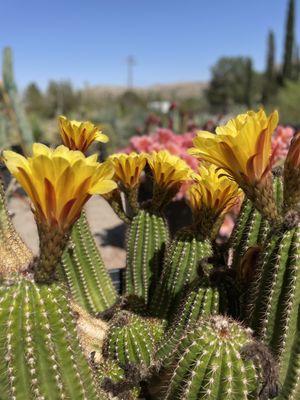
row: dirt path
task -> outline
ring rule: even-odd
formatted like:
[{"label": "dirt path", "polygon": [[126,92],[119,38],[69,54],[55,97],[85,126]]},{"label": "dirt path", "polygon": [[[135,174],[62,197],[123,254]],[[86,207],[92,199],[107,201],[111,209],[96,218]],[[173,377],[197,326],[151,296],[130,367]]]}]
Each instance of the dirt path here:
[{"label": "dirt path", "polygon": [[[87,215],[91,228],[101,252],[105,264],[109,269],[114,268],[121,268],[125,266],[125,250],[123,249],[124,243],[125,227],[121,220],[114,213],[107,202],[98,196],[94,196],[89,201],[86,207]],[[8,208],[13,217],[13,221],[17,230],[24,240],[26,244],[30,247],[34,254],[38,254],[38,237],[35,222],[27,199],[15,197],[9,201]]]}]

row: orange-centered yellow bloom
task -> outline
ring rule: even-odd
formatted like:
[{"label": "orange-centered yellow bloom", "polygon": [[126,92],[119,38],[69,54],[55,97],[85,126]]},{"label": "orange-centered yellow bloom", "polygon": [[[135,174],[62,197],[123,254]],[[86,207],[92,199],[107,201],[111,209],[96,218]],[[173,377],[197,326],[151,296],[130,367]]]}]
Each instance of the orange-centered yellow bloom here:
[{"label": "orange-centered yellow bloom", "polygon": [[148,157],[148,163],[152,171],[155,183],[162,189],[169,189],[175,186],[181,185],[185,181],[190,179],[193,171],[191,169],[186,163],[186,162],[179,157],[171,154],[165,150],[160,151],[151,153]]},{"label": "orange-centered yellow bloom", "polygon": [[92,194],[104,194],[109,192],[115,188],[116,184],[112,179],[114,172],[113,166],[108,162],[101,164],[97,162],[97,156],[86,157],[79,151],[72,151],[62,145],[53,150],[44,145],[35,143],[33,146],[33,153],[32,157],[26,158],[12,151],[4,151],[4,159],[7,167],[20,183],[31,199],[34,206],[34,211],[37,221],[44,225],[57,228],[63,231],[67,231],[80,215],[83,206]]},{"label": "orange-centered yellow bloom", "polygon": [[115,180],[122,183],[126,189],[130,189],[135,187],[139,184],[140,178],[142,172],[145,167],[147,161],[147,157],[145,153],[138,154],[134,152],[129,154],[117,153],[109,157],[115,169]]},{"label": "orange-centered yellow bloom", "polygon": [[63,142],[65,146],[72,150],[78,150],[84,153],[93,142],[96,141],[104,143],[108,142],[108,137],[101,132],[98,127],[89,121],[81,122],[74,120],[68,120],[65,116],[60,116],[59,119],[60,134]]},{"label": "orange-centered yellow bloom", "polygon": [[271,136],[278,123],[278,114],[275,110],[268,118],[262,108],[258,112],[250,111],[244,114],[240,114],[235,118],[229,121],[226,125],[218,127],[215,134],[204,131],[199,131],[194,141],[194,147],[188,152],[191,154],[216,165],[222,168],[235,179],[238,184],[244,189],[245,185],[254,185],[264,179],[267,175],[271,168]]},{"label": "orange-centered yellow bloom", "polygon": [[202,217],[205,218],[205,213],[209,212],[213,217],[218,217],[229,211],[234,205],[238,203],[242,195],[243,195],[236,182],[227,178],[222,170],[213,165],[207,166],[201,165],[198,170],[198,174],[193,176],[194,182],[191,186],[188,191],[189,202],[194,215],[196,215],[200,212]]}]

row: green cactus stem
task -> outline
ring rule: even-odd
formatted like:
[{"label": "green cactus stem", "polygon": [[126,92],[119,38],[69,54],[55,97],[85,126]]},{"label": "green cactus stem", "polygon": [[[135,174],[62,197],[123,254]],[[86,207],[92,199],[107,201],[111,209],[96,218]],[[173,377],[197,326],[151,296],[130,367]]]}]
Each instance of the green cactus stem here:
[{"label": "green cactus stem", "polygon": [[10,279],[20,271],[26,268],[32,259],[32,254],[31,252],[24,243],[16,231],[12,223],[6,206],[5,195],[2,184],[0,179],[0,256],[0,278]]},{"label": "green cactus stem", "polygon": [[153,298],[150,305],[152,314],[160,318],[167,318],[175,311],[182,300],[182,296],[184,289],[197,277],[200,262],[208,257],[212,255],[212,249],[209,240],[203,240],[202,235],[199,235],[191,229],[184,229],[176,234],[169,246],[165,255],[162,275],[160,281],[155,290]]},{"label": "green cactus stem", "polygon": [[[231,265],[235,270],[238,266],[242,256],[244,255],[248,248],[254,245],[258,245],[263,244],[266,239],[270,226],[269,222],[263,218],[260,212],[256,209],[251,201],[247,197],[243,203],[239,217],[234,230],[231,236],[230,243],[230,247],[232,250],[232,258]],[[281,207],[282,201],[282,181],[280,177],[277,177],[274,181],[274,194],[278,207]]]},{"label": "green cactus stem", "polygon": [[220,311],[220,297],[219,288],[211,286],[207,278],[197,279],[192,283],[180,308],[177,314],[169,325],[162,339],[158,344],[155,357],[164,368],[171,363],[173,358],[172,357],[180,343],[180,340],[184,333],[189,330],[195,325],[199,318],[218,314]]},{"label": "green cactus stem", "polygon": [[165,219],[161,215],[145,210],[140,210],[136,216],[132,220],[128,230],[127,239],[126,282],[126,293],[136,295],[144,298],[147,303],[152,292],[159,280],[161,274],[162,262],[166,244],[169,234]]},{"label": "green cactus stem", "polygon": [[58,284],[40,285],[24,279],[11,286],[0,286],[1,300],[0,319],[2,330],[0,341],[1,354],[0,361],[0,383],[2,400],[25,400],[34,399],[55,400],[68,399],[81,400],[106,399],[105,395],[98,394],[94,383],[92,374],[83,353],[77,337],[77,329],[72,314],[65,297],[65,290]]},{"label": "green cactus stem", "polygon": [[252,360],[243,358],[243,349],[253,341],[250,332],[234,321],[220,316],[214,316],[205,320],[199,320],[198,326],[187,333],[181,340],[178,349],[178,353],[176,361],[169,371],[170,381],[163,397],[164,400],[205,400],[243,400],[257,399],[262,386],[259,368]]},{"label": "green cactus stem", "polygon": [[69,244],[63,255],[61,263],[64,275],[74,301],[90,313],[94,313],[101,312],[112,306],[115,302],[117,298],[117,294],[110,277],[104,264],[88,224],[84,210],[81,217],[73,227]]},{"label": "green cactus stem", "polygon": [[295,227],[290,229],[283,229],[274,233],[269,235],[266,246],[261,253],[257,269],[256,275],[251,286],[248,307],[248,323],[254,331],[257,337],[269,346],[279,361],[281,382],[285,381],[290,362],[291,352],[297,329],[297,315],[300,302],[300,224]]},{"label": "green cactus stem", "polygon": [[291,356],[289,362],[287,373],[283,386],[282,391],[278,399],[281,400],[296,400],[300,398],[300,306],[298,312],[298,320],[296,334],[295,332],[293,345],[291,351]]},{"label": "green cactus stem", "polygon": [[103,347],[103,354],[106,359],[116,360],[122,368],[134,365],[138,365],[147,369],[152,364],[155,345],[155,337],[153,333],[153,327],[149,324],[148,320],[128,311],[121,311],[109,322],[109,329]]}]

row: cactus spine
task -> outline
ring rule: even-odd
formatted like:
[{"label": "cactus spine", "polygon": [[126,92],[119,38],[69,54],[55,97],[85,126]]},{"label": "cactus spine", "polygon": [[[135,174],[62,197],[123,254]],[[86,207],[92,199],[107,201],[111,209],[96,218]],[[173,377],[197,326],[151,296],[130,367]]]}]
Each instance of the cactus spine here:
[{"label": "cactus spine", "polygon": [[197,277],[198,269],[200,262],[212,254],[211,246],[209,240],[203,240],[202,236],[189,229],[184,229],[175,235],[174,239],[169,246],[165,257],[161,279],[154,293],[153,300],[151,306],[152,312],[160,318],[165,318],[173,312],[182,300],[182,291]]},{"label": "cactus spine", "polygon": [[28,280],[21,280],[14,285],[0,288],[1,294],[1,303],[0,318],[3,331],[0,339],[1,343],[1,399],[6,400],[17,399],[48,399],[55,400],[67,398],[78,399],[104,399],[105,397],[98,397],[89,367],[83,355],[77,337],[77,330],[62,288],[58,284],[46,285],[38,285]]},{"label": "cactus spine", "polygon": [[89,312],[94,313],[101,312],[113,305],[117,299],[117,295],[112,283],[111,279],[107,271],[89,227],[84,210],[81,216],[73,228],[69,244],[62,257],[62,268],[71,293],[74,300]]},{"label": "cactus spine", "polygon": [[168,229],[165,220],[161,215],[145,210],[141,210],[133,218],[129,226],[127,241],[126,293],[136,295],[144,298],[147,304],[151,293],[158,282],[161,273],[162,263],[166,243],[168,239]]},{"label": "cactus spine", "polygon": [[249,331],[243,328],[237,323],[220,316],[215,316],[205,320],[199,320],[198,325],[184,336],[179,346],[177,359],[170,371],[171,378],[163,400],[190,400],[194,399],[221,400],[244,400],[257,399],[260,386],[260,380],[253,361],[243,359],[242,354],[243,348],[252,341]]}]

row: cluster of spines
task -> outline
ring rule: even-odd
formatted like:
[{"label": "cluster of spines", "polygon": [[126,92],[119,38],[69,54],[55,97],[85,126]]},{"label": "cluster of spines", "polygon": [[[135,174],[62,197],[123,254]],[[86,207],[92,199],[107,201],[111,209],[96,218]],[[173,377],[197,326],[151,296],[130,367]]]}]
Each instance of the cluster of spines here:
[{"label": "cluster of spines", "polygon": [[6,207],[5,199],[5,195],[2,184],[0,179],[0,255],[0,275],[10,275],[19,271],[24,268],[28,265],[32,258],[32,254],[26,246],[18,234],[13,226]]},{"label": "cluster of spines", "polygon": [[112,281],[103,262],[96,244],[89,227],[84,210],[81,216],[73,228],[69,244],[62,257],[62,268],[71,293],[74,300],[84,308],[91,313],[101,312],[113,305],[115,303],[117,296],[116,290],[114,289]]},{"label": "cluster of spines", "polygon": [[[252,202],[246,198],[243,203],[235,228],[230,239],[230,247],[232,250],[232,258],[231,265],[234,269],[238,268],[239,263],[243,255],[244,255],[248,248],[254,245],[263,245],[266,239],[270,228],[269,222],[264,218],[262,216],[258,210],[256,210]],[[274,181],[273,189],[277,205],[280,209],[282,202],[282,181],[280,177],[277,177]]]},{"label": "cluster of spines", "polygon": [[132,220],[129,226],[127,235],[126,286],[126,294],[134,294],[143,298],[147,304],[151,291],[156,285],[160,277],[162,265],[162,261],[168,236],[168,230],[165,219],[161,215],[145,210],[140,210],[136,216]]},{"label": "cluster of spines", "polygon": [[120,311],[110,322],[110,326],[103,347],[103,354],[106,359],[116,360],[121,367],[124,367],[132,365],[139,365],[149,367],[153,360],[155,345],[155,338],[153,334],[153,327],[150,326],[146,318],[141,317],[128,311]]},{"label": "cluster of spines", "polygon": [[194,399],[221,400],[243,400],[257,399],[259,388],[259,380],[255,364],[250,360],[244,360],[241,354],[244,346],[251,342],[250,333],[237,323],[220,316],[216,316],[205,320],[199,320],[198,324],[181,339],[175,363],[170,369],[168,378],[170,378],[163,400],[190,400]]},{"label": "cluster of spines", "polygon": [[250,292],[251,294],[249,308],[249,323],[258,337],[268,345],[279,360],[280,364],[280,376],[282,381],[285,379],[296,329],[298,308],[300,303],[300,270],[299,266],[300,256],[300,226],[284,231],[280,231],[270,236],[267,247],[265,248],[260,260],[256,278]]},{"label": "cluster of spines", "polygon": [[77,336],[77,329],[62,288],[56,284],[39,286],[30,281],[22,280],[12,286],[1,287],[1,302],[0,317],[3,334],[0,339],[1,345],[1,368],[0,372],[1,388],[1,399],[5,400],[32,399],[66,399],[70,398],[81,400],[104,398],[97,393],[91,371],[86,360],[83,355]]},{"label": "cluster of spines", "polygon": [[199,237],[191,230],[185,230],[178,233],[174,238],[169,246],[164,259],[164,263],[161,278],[155,290],[151,306],[153,314],[161,318],[166,318],[176,309],[182,300],[182,294],[187,286],[197,277],[200,262],[212,255],[212,251],[210,242]]},{"label": "cluster of spines", "polygon": [[193,325],[197,322],[199,318],[207,317],[218,314],[220,310],[220,296],[219,289],[210,285],[208,281],[206,283],[204,280],[196,279],[189,289],[177,314],[169,324],[162,339],[158,344],[155,358],[156,358],[160,365],[164,366],[169,365],[172,361],[172,356],[175,354],[181,338],[185,332],[191,329]]}]

